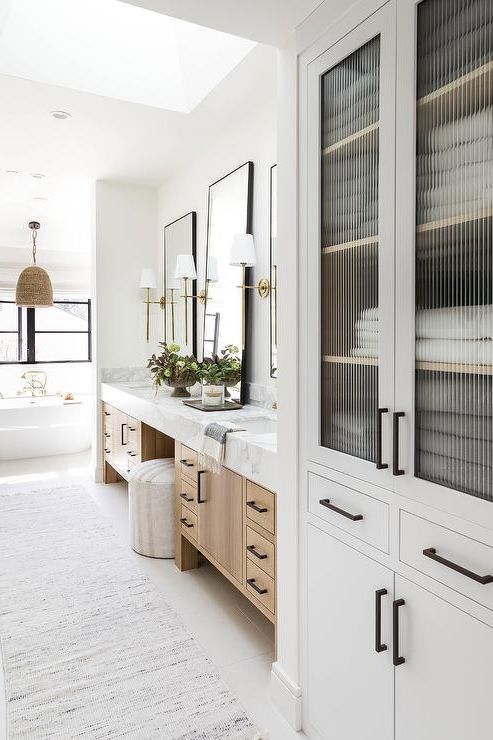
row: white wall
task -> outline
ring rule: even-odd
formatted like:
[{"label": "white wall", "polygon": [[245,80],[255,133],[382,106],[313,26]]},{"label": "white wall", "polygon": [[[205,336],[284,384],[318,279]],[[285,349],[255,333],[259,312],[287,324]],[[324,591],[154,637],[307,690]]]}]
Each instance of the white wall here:
[{"label": "white wall", "polygon": [[[197,211],[197,243],[199,290],[203,287],[206,242],[208,189],[211,184],[246,161],[254,161],[253,230],[257,253],[257,265],[253,270],[253,282],[269,275],[269,188],[270,166],[276,163],[276,89],[274,84],[268,89],[263,88],[258,98],[248,97],[248,115],[241,118],[224,130],[218,125],[218,130],[210,145],[171,178],[165,182],[159,191],[158,217],[159,221],[159,244],[158,259],[162,263],[164,226],[192,210]],[[275,385],[275,381],[270,378],[270,338],[269,331],[270,299],[262,299],[255,293],[250,299],[251,315],[251,334],[247,381],[269,386]],[[276,53],[272,52],[265,63],[275,68],[277,64]],[[276,81],[270,67],[268,73]],[[199,333],[199,347],[202,338]]]},{"label": "white wall", "polygon": [[[151,267],[157,270],[158,258],[156,227],[157,217],[157,192],[155,188],[102,181],[97,181],[96,186],[95,226],[96,234],[95,274],[97,363],[99,368],[136,366],[144,363],[154,345],[145,341],[145,322],[144,291],[139,289],[140,274],[143,267]],[[152,307],[152,337],[154,341],[159,334],[159,307]]]},{"label": "white wall", "polygon": [[[96,409],[99,409],[101,369],[106,368],[144,366],[159,338],[162,324],[159,306],[153,306],[151,313],[151,343],[146,343],[144,293],[139,287],[142,267],[150,267],[158,271],[157,206],[157,189],[150,187],[124,184],[107,181],[97,181],[95,189],[93,261],[93,314],[95,318],[93,329],[93,345],[95,361],[93,369],[93,379],[97,390]],[[93,457],[97,480],[101,479],[102,467],[100,414],[96,412],[94,436],[96,441]]]}]

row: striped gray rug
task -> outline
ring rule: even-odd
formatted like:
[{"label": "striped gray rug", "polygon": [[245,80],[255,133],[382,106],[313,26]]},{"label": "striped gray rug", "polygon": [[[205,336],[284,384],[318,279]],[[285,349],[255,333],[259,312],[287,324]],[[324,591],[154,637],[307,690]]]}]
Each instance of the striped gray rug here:
[{"label": "striped gray rug", "polygon": [[32,740],[83,738],[95,739],[128,738],[135,740],[206,740],[253,739],[259,737],[253,725],[205,655],[151,582],[143,575],[83,487],[77,486],[44,491],[0,494],[0,634],[6,685],[8,738]]}]

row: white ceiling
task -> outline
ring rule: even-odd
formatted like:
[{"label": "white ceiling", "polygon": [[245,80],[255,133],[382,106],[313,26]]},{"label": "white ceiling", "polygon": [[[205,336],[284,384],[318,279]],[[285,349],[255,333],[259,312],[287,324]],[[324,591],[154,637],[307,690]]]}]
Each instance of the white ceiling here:
[{"label": "white ceiling", "polygon": [[300,23],[304,20],[321,4],[322,0],[120,0],[123,2],[202,25],[247,38],[261,43],[280,45]]},{"label": "white ceiling", "polygon": [[[207,146],[211,138],[217,139],[221,131],[252,115],[259,106],[273,105],[276,97],[277,51],[267,46],[256,46],[234,70],[189,114],[168,111],[0,74],[0,247],[29,247],[30,239],[26,222],[36,219],[43,223],[38,242],[43,249],[78,250],[82,244],[88,249],[87,227],[85,223],[78,229],[82,204],[92,182],[100,178],[157,186]],[[48,112],[58,109],[69,111],[73,117],[64,121],[54,120]],[[34,180],[29,173],[43,173],[47,178]],[[19,171],[20,175],[6,175],[8,169]],[[34,201],[34,197],[47,197],[47,201]]]},{"label": "white ceiling", "polygon": [[114,0],[42,0],[3,0],[0,15],[0,74],[6,74],[174,111],[189,112],[237,65],[254,46],[252,41]]}]

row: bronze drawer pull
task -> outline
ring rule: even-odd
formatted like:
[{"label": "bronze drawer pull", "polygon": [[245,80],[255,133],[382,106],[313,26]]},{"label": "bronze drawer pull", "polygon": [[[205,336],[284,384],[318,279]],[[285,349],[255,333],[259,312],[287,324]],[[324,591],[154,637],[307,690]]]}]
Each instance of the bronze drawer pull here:
[{"label": "bronze drawer pull", "polygon": [[110,416],[111,414],[110,412],[106,411],[104,411],[104,415],[106,416]]},{"label": "bronze drawer pull", "polygon": [[249,501],[248,500],[247,505],[248,506],[254,510],[259,513],[265,513],[269,510],[267,508],[262,506],[258,506],[255,501]]},{"label": "bronze drawer pull", "polygon": [[108,454],[112,453],[111,452],[111,450],[109,449],[105,449],[105,453]]},{"label": "bronze drawer pull", "polygon": [[259,559],[264,560],[262,559],[267,559],[268,555],[263,553],[260,553],[256,550],[255,545],[248,545],[246,549],[256,557]]},{"label": "bronze drawer pull", "polygon": [[191,528],[194,526],[193,524],[188,522],[186,518],[181,518],[180,520],[182,524],[186,526],[187,528]]},{"label": "bronze drawer pull", "polygon": [[107,439],[108,438],[112,435],[108,432],[105,432],[104,435]]},{"label": "bronze drawer pull", "polygon": [[186,459],[181,459],[180,462],[187,467],[192,467],[195,465],[191,462],[190,462]]},{"label": "bronze drawer pull", "polygon": [[341,515],[353,521],[358,521],[363,520],[363,515],[359,514],[354,515],[338,507],[331,503],[330,504],[330,499],[320,499],[319,503],[332,511]]},{"label": "bronze drawer pull", "polygon": [[136,428],[134,427],[130,427],[129,425],[128,430],[128,431],[133,432],[137,431],[136,430]]},{"label": "bronze drawer pull", "polygon": [[259,587],[256,585],[255,578],[249,578],[251,579],[247,579],[247,583],[258,593],[262,595],[267,593],[269,589]]},{"label": "bronze drawer pull", "polygon": [[493,575],[486,575],[482,576],[471,571],[438,555],[435,548],[428,548],[423,550],[423,555],[479,583],[485,585],[493,582]]},{"label": "bronze drawer pull", "polygon": [[193,502],[193,497],[187,497],[187,494],[185,493],[181,493],[180,496],[183,499],[187,502]]}]

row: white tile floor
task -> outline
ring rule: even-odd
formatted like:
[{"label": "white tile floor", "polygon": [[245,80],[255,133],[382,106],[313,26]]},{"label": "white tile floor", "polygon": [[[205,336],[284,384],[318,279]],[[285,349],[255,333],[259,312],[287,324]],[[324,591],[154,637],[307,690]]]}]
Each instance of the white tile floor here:
[{"label": "white tile floor", "polygon": [[[293,731],[274,707],[269,699],[270,675],[274,641],[273,626],[217,571],[210,565],[181,574],[176,568],[173,561],[152,559],[139,556],[129,548],[129,555],[138,561],[144,571],[184,620],[189,629],[215,664],[226,682],[238,697],[264,737],[270,740],[298,740],[305,736]],[[111,520],[117,532],[127,541],[127,495],[126,484],[120,483],[103,486],[92,482],[88,454],[16,461],[0,462],[0,484],[9,486],[56,482],[80,482],[95,499],[103,514]],[[2,669],[0,672],[0,739],[5,723],[5,710]]]}]

